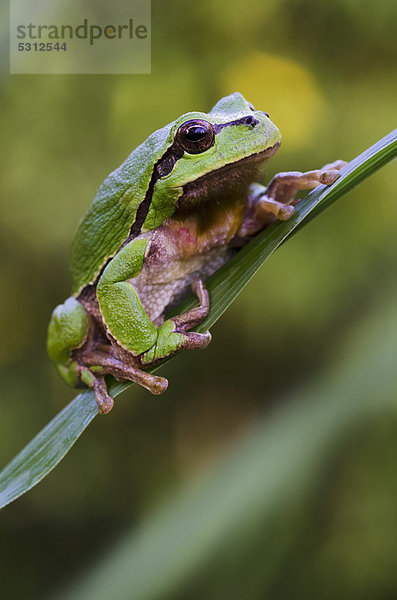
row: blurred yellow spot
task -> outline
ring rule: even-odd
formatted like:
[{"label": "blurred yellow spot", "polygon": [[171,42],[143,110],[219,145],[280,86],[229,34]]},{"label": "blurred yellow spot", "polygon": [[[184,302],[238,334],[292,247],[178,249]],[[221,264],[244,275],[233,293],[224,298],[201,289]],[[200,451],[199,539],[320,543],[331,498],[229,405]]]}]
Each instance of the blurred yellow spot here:
[{"label": "blurred yellow spot", "polygon": [[239,91],[258,109],[268,112],[272,120],[279,128],[283,137],[287,141],[289,149],[304,146],[316,135],[316,126],[324,115],[326,111],[326,103],[311,74],[304,66],[292,60],[269,54],[257,52],[252,52],[229,66],[221,75],[222,94],[225,95],[234,91]]}]

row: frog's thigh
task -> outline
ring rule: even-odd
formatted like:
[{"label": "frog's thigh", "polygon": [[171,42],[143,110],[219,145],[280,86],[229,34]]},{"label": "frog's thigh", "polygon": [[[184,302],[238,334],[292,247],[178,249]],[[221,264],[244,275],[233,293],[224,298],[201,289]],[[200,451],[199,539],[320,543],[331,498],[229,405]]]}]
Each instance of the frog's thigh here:
[{"label": "frog's thigh", "polygon": [[147,240],[135,240],[123,247],[120,251],[111,261],[105,269],[97,285],[97,295],[102,315],[106,326],[119,343],[134,354],[138,355],[152,347],[157,340],[157,330],[143,308],[136,291],[128,280],[137,276],[141,270],[147,245]]}]

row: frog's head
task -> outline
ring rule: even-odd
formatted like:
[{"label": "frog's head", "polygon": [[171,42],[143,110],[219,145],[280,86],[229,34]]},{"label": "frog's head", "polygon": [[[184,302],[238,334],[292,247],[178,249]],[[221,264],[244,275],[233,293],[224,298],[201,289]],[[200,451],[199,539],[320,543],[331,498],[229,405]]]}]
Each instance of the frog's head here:
[{"label": "frog's head", "polygon": [[210,200],[214,193],[218,196],[223,194],[232,195],[244,193],[249,183],[260,178],[265,162],[279,148],[281,137],[278,129],[271,121],[268,114],[260,110],[256,110],[241,94],[236,92],[221,99],[209,113],[195,112],[185,113],[170,126],[167,137],[167,148],[154,167],[152,182],[153,186],[151,205],[145,226],[149,229],[158,225],[162,215],[169,216],[175,211],[175,207],[189,206]]}]

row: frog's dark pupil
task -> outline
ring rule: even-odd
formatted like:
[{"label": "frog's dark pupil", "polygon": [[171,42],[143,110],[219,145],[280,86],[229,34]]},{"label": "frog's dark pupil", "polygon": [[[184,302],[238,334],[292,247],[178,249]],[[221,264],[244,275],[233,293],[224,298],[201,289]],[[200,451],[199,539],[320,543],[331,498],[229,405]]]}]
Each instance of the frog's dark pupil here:
[{"label": "frog's dark pupil", "polygon": [[192,141],[197,141],[201,139],[206,136],[207,132],[207,130],[202,126],[193,126],[188,129],[187,130],[185,134],[186,138]]},{"label": "frog's dark pupil", "polygon": [[197,154],[206,151],[209,147],[213,145],[215,133],[212,125],[206,121],[198,119],[199,120],[194,120],[188,121],[181,125],[176,134],[176,142],[182,150],[192,154]]}]

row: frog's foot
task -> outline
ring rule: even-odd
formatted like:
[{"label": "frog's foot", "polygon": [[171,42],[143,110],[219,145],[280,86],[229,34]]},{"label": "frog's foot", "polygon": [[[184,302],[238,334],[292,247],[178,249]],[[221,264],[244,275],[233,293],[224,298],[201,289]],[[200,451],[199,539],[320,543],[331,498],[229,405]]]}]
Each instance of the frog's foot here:
[{"label": "frog's foot", "polygon": [[204,333],[190,332],[187,330],[200,324],[208,314],[210,306],[208,292],[202,280],[198,279],[193,282],[192,286],[192,290],[196,295],[200,303],[198,307],[194,308],[189,311],[171,319],[174,323],[176,332],[184,334],[185,339],[180,346],[180,349],[188,349],[203,348],[207,347],[211,340],[211,335],[209,331]]},{"label": "frog's foot", "polygon": [[106,414],[111,411],[114,405],[114,401],[108,393],[106,384],[103,377],[95,377],[93,382],[92,388],[94,392],[99,414]]},{"label": "frog's foot", "polygon": [[267,225],[277,219],[286,220],[290,218],[294,212],[294,206],[299,200],[295,198],[298,191],[312,189],[321,184],[330,185],[339,177],[339,170],[348,163],[338,160],[324,166],[322,169],[305,172],[284,172],[276,174],[267,187],[255,183],[250,186],[249,197],[249,208],[237,236],[239,238],[245,238],[256,234]]},{"label": "frog's foot", "polygon": [[263,215],[270,214],[280,220],[287,220],[291,217],[294,212],[294,207],[291,205],[285,204],[271,198],[265,194],[260,199],[256,207],[256,211],[265,214]]},{"label": "frog's foot", "polygon": [[104,414],[108,413],[112,408],[114,403],[113,399],[109,396],[104,378],[105,375],[111,375],[118,381],[130,381],[142,386],[152,393],[157,395],[162,393],[168,388],[168,380],[146,372],[138,367],[127,364],[115,358],[107,356],[99,352],[90,354],[85,360],[85,363],[91,367],[84,368],[81,377],[82,381],[94,390],[99,413]]},{"label": "frog's foot", "polygon": [[143,370],[138,367],[122,363],[120,360],[116,365],[114,360],[112,363],[107,365],[107,373],[112,375],[117,381],[131,381],[145,388],[153,394],[158,395],[166,391],[168,384],[168,380],[163,377],[156,376]]},{"label": "frog's foot", "polygon": [[326,165],[321,169],[305,172],[287,172],[279,173],[272,179],[267,188],[264,199],[271,199],[276,203],[286,205],[290,205],[297,202],[295,198],[296,193],[301,190],[313,189],[320,184],[331,185],[339,176],[339,170],[348,163],[344,161],[338,160]]},{"label": "frog's foot", "polygon": [[94,391],[99,414],[106,414],[111,411],[114,405],[113,398],[108,393],[107,387],[103,376],[99,374],[94,373],[86,367],[79,366],[78,368],[80,375],[81,381]]}]

